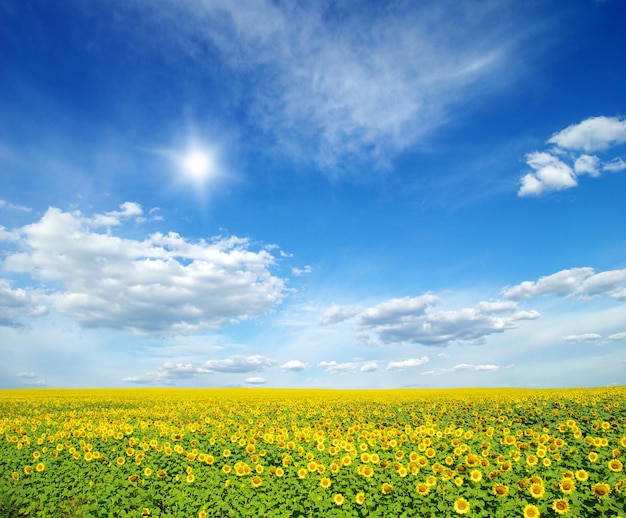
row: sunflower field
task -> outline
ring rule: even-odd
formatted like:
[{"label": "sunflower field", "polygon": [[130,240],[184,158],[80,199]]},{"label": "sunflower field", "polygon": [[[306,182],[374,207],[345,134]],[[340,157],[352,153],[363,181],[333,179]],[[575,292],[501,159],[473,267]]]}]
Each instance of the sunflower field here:
[{"label": "sunflower field", "polygon": [[255,389],[0,390],[0,517],[262,517],[543,517],[626,517],[626,387],[571,390],[535,390],[505,389],[357,391]]}]

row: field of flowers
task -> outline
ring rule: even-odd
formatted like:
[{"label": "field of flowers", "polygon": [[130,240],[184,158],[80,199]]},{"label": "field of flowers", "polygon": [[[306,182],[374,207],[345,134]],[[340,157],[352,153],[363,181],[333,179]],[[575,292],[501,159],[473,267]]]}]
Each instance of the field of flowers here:
[{"label": "field of flowers", "polygon": [[626,387],[582,390],[447,390],[345,391],[249,389],[44,390],[0,391],[0,516],[85,517],[357,517],[611,517],[626,517]]}]

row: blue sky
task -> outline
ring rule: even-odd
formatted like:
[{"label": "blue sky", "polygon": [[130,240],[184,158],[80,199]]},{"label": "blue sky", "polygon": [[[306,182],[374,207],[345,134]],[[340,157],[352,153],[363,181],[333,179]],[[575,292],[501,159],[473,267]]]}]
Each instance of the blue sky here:
[{"label": "blue sky", "polygon": [[237,386],[357,388],[498,386],[559,387],[626,384],[626,71],[624,67],[626,3],[616,0],[537,1],[311,2],[152,0],[35,1],[5,0],[0,4],[0,275],[0,387]]}]

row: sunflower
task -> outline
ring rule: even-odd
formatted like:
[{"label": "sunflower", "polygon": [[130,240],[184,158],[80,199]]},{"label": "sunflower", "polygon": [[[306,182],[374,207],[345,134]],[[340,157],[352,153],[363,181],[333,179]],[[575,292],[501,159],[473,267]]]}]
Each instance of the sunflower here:
[{"label": "sunflower", "polygon": [[343,505],[344,501],[344,498],[342,494],[336,494],[333,499],[333,501],[335,504],[335,505],[339,506]]},{"label": "sunflower", "polygon": [[558,499],[553,502],[552,507],[552,508],[556,513],[560,515],[565,514],[570,510],[570,506],[567,500],[563,499]]},{"label": "sunflower", "polygon": [[360,492],[356,494],[355,500],[358,505],[363,505],[365,501],[365,497],[364,493]]},{"label": "sunflower", "polygon": [[559,484],[559,486],[561,490],[564,494],[570,494],[574,492],[575,490],[575,484],[573,480],[569,478],[564,478]]},{"label": "sunflower", "polygon": [[381,490],[384,495],[388,494],[393,490],[393,486],[387,483],[383,483],[381,487]]},{"label": "sunflower", "polygon": [[523,514],[524,518],[538,518],[540,517],[540,513],[539,508],[534,505],[530,504],[529,504],[524,507]]},{"label": "sunflower", "polygon": [[597,483],[592,486],[592,493],[596,496],[601,498],[605,497],[609,495],[611,491],[611,487],[608,484],[604,483]]},{"label": "sunflower", "polygon": [[151,468],[147,467],[144,470],[144,476],[148,477],[151,476],[152,472]]},{"label": "sunflower", "polygon": [[508,495],[509,491],[509,487],[503,484],[497,484],[495,485],[494,485],[492,490],[495,495],[499,497],[505,497]]},{"label": "sunflower", "polygon": [[470,509],[470,505],[468,501],[463,498],[460,498],[455,501],[454,506],[454,511],[458,514],[465,514],[469,513]]},{"label": "sunflower", "polygon": [[608,467],[610,471],[615,472],[621,472],[623,469],[623,465],[621,461],[617,459],[613,459],[608,462]]},{"label": "sunflower", "polygon": [[529,492],[532,497],[537,499],[543,497],[545,493],[545,488],[540,484],[535,484],[531,484],[531,485],[529,489]]},{"label": "sunflower", "polygon": [[470,478],[472,482],[479,482],[481,481],[483,476],[481,471],[474,469],[476,470],[472,470],[470,474]]},{"label": "sunflower", "polygon": [[325,489],[329,488],[331,484],[331,480],[329,478],[325,477],[323,478],[322,478],[319,485],[323,488]]},{"label": "sunflower", "polygon": [[44,471],[45,467],[44,463],[41,462],[36,465],[35,469],[37,472],[41,472]]},{"label": "sunflower", "polygon": [[301,479],[302,479],[306,478],[307,474],[307,470],[303,468],[302,468],[297,471],[297,476]]},{"label": "sunflower", "polygon": [[589,453],[588,458],[590,462],[594,463],[598,461],[599,455],[595,452],[593,451]]},{"label": "sunflower", "polygon": [[535,455],[531,455],[528,455],[526,459],[526,463],[530,466],[535,466],[538,462],[538,457]]},{"label": "sunflower", "polygon": [[430,492],[430,488],[427,484],[423,483],[421,483],[417,485],[415,489],[417,493],[421,496],[425,496],[426,495]]},{"label": "sunflower", "polygon": [[251,483],[254,488],[258,488],[262,484],[262,480],[259,476],[255,476],[251,479]]},{"label": "sunflower", "polygon": [[284,472],[283,468],[279,467],[277,467],[274,472],[275,476],[279,477],[279,478],[283,476],[284,474]]},{"label": "sunflower", "polygon": [[584,481],[588,480],[589,476],[589,475],[584,469],[580,469],[576,471],[575,474],[576,479],[580,481]]},{"label": "sunflower", "polygon": [[189,483],[193,483],[195,479],[195,475],[193,473],[189,473],[186,477],[186,482]]}]

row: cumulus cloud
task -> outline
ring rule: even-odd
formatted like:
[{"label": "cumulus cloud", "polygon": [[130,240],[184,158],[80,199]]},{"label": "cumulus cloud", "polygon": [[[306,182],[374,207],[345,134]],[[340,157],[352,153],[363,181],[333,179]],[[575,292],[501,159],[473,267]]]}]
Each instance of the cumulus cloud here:
[{"label": "cumulus cloud", "polygon": [[370,361],[372,362],[367,362],[360,366],[360,372],[366,373],[367,372],[372,372],[377,371],[379,367],[378,362],[374,361]]},{"label": "cumulus cloud", "polygon": [[[597,156],[588,153],[603,151],[626,142],[626,119],[614,117],[592,117],[578,124],[574,124],[552,136],[546,143],[557,146],[547,151],[535,151],[527,155],[527,164],[534,170],[522,177],[518,196],[540,195],[545,192],[567,189],[578,185],[577,178],[581,175],[600,176],[601,170],[616,172],[626,168],[626,163],[618,156],[605,163]],[[573,162],[573,166],[568,165],[565,160]],[[585,152],[577,155],[581,151]]]},{"label": "cumulus cloud", "polygon": [[522,184],[518,193],[520,196],[535,195],[541,194],[545,191],[560,190],[575,187],[577,183],[575,174],[571,167],[566,164],[556,157],[547,152],[534,152],[527,155],[527,163],[535,171],[525,175],[522,179]]},{"label": "cumulus cloud", "polygon": [[203,372],[219,372],[234,373],[253,372],[260,371],[277,363],[269,358],[259,355],[245,356],[237,355],[230,358],[222,360],[211,360],[204,363],[201,368]]},{"label": "cumulus cloud", "polygon": [[626,269],[606,271],[597,273],[591,267],[582,267],[563,270],[547,276],[542,277],[536,281],[525,281],[517,285],[505,288],[502,293],[505,299],[516,301],[544,295],[548,295],[565,297],[574,296],[585,298],[593,298],[603,296],[608,296],[618,300],[626,300]]},{"label": "cumulus cloud", "polygon": [[411,358],[399,361],[390,361],[387,366],[385,370],[400,370],[417,367],[424,364],[429,362],[429,358],[427,356],[423,356],[420,358]]},{"label": "cumulus cloud", "polygon": [[555,144],[564,149],[582,150],[586,152],[591,152],[604,150],[612,146],[626,142],[626,118],[598,116],[600,117],[592,117],[581,122],[570,126],[552,136],[547,143]]},{"label": "cumulus cloud", "polygon": [[309,367],[310,366],[306,363],[299,360],[289,360],[280,366],[281,369],[287,371],[300,371],[305,369]]},{"label": "cumulus cloud", "polygon": [[502,367],[498,365],[488,364],[458,364],[453,367],[449,368],[438,369],[422,372],[422,375],[438,375],[454,373],[461,371],[466,371],[475,372],[486,371],[491,372],[500,370]]},{"label": "cumulus cloud", "polygon": [[166,385],[171,385],[178,381],[204,376],[214,373],[245,373],[261,371],[275,364],[274,361],[266,357],[258,355],[246,356],[236,355],[229,358],[221,360],[209,360],[200,365],[195,365],[191,363],[173,362],[164,362],[161,367],[154,371],[148,372],[141,375],[125,377],[122,381],[135,384]]},{"label": "cumulus cloud", "polygon": [[39,297],[37,292],[30,292],[21,288],[13,289],[9,281],[5,279],[0,279],[0,326],[12,327],[17,328],[25,326],[25,321],[26,317],[38,317],[47,314],[47,310],[45,306],[37,301]]},{"label": "cumulus cloud", "polygon": [[574,170],[576,175],[587,174],[596,177],[600,175],[599,166],[600,168],[600,161],[598,157],[584,154],[577,158],[574,164]]},{"label": "cumulus cloud", "polygon": [[86,327],[119,329],[136,334],[181,334],[247,320],[263,314],[282,301],[284,294],[284,281],[270,272],[276,258],[266,249],[253,250],[250,241],[244,238],[219,236],[209,240],[188,240],[176,233],[153,233],[142,240],[130,239],[115,235],[111,229],[122,225],[124,221],[142,214],[141,206],[134,203],[124,203],[119,210],[89,217],[77,212],[65,212],[56,208],[49,208],[39,221],[15,230],[18,235],[17,250],[7,253],[4,263],[5,270],[28,275],[45,286],[46,294],[40,298],[57,311]]},{"label": "cumulus cloud", "polygon": [[516,328],[519,320],[539,318],[539,313],[532,311],[517,311],[517,305],[508,301],[492,302],[481,302],[475,307],[444,311],[426,311],[429,307],[440,302],[439,298],[430,293],[419,297],[389,300],[363,311],[357,324],[358,338],[361,343],[367,345],[381,345],[387,343],[410,343],[431,346],[440,346],[454,344],[483,344],[488,335]]},{"label": "cumulus cloud", "polygon": [[342,322],[351,318],[357,315],[361,310],[360,308],[352,307],[344,307],[337,305],[332,305],[324,311],[319,321],[320,325],[328,325]]}]

